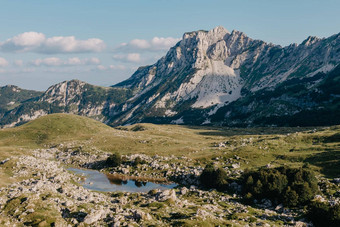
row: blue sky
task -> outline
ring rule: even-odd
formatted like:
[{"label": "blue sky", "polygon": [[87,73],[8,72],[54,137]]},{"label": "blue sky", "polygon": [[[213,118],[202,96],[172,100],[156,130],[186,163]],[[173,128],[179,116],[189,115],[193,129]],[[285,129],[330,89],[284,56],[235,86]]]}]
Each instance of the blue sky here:
[{"label": "blue sky", "polygon": [[44,90],[54,83],[75,78],[94,84],[108,86],[128,78],[139,66],[153,63],[160,57],[164,55],[170,46],[174,45],[185,32],[203,29],[207,31],[221,24],[230,31],[236,29],[244,32],[250,37],[285,46],[291,43],[300,43],[311,34],[320,37],[327,37],[340,31],[340,1],[336,0],[294,0],[279,1],[273,0],[240,0],[236,1],[220,0],[115,0],[69,0],[47,1],[38,0],[26,1],[0,0],[0,86],[7,84],[13,84],[30,89]]}]

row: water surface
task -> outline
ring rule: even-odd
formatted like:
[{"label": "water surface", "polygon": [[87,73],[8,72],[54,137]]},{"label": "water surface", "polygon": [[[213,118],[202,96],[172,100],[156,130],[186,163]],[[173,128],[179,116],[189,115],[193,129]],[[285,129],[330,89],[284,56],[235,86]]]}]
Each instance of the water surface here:
[{"label": "water surface", "polygon": [[162,183],[155,181],[152,182],[149,180],[134,178],[136,179],[131,179],[127,176],[107,175],[98,171],[94,170],[81,169],[75,168],[68,168],[68,170],[74,173],[82,175],[85,177],[85,181],[80,182],[84,188],[92,190],[107,192],[113,191],[134,192],[147,192],[154,189],[159,189],[164,190],[173,188],[177,186],[177,184],[171,183],[162,182]]}]

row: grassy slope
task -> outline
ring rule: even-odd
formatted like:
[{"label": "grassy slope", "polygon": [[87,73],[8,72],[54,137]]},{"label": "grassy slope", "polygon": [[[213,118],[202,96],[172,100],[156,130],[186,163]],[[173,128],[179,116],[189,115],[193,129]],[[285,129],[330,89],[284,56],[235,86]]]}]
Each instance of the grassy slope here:
[{"label": "grassy slope", "polygon": [[[314,132],[306,128],[266,128],[238,129],[203,127],[193,127],[170,125],[138,124],[138,127],[134,126],[112,128],[89,118],[68,114],[52,114],[38,119],[16,128],[0,130],[0,160],[28,152],[31,149],[44,147],[62,143],[72,143],[76,146],[81,145],[90,152],[95,148],[108,152],[119,152],[123,154],[139,153],[165,155],[187,156],[207,163],[213,158],[225,159],[232,158],[236,155],[240,157],[241,168],[256,168],[270,163],[275,166],[284,164],[298,166],[306,162],[310,163],[314,169],[329,177],[340,177],[340,127],[320,128]],[[5,170],[0,170],[1,185],[9,181]],[[226,148],[219,148],[214,145],[226,141]]]}]

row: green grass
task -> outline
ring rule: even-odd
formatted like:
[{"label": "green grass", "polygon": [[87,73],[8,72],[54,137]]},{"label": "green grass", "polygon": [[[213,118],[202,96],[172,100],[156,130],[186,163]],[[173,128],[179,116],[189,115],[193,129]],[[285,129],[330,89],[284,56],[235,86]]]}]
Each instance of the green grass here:
[{"label": "green grass", "polygon": [[65,224],[62,219],[59,213],[54,206],[42,200],[34,200],[34,202],[28,200],[26,196],[22,195],[22,196],[11,199],[6,202],[3,212],[10,216],[14,217],[21,214],[31,208],[34,208],[34,212],[27,214],[22,221],[27,225],[32,226],[53,226],[56,224]]},{"label": "green grass", "polygon": [[[37,119],[21,126],[14,128],[0,130],[0,160],[26,153],[32,149],[49,147],[55,145],[72,143],[74,147],[81,146],[88,152],[99,150],[106,152],[125,154],[142,153],[150,155],[185,156],[196,160],[202,164],[210,162],[212,158],[218,157],[222,160],[232,159],[237,155],[242,168],[256,169],[269,163],[274,166],[287,165],[297,167],[309,162],[311,168],[318,171],[327,177],[340,177],[340,127],[336,126],[328,128],[319,128],[314,132],[309,128],[249,128],[245,129],[216,127],[200,127],[169,125],[139,124],[125,127],[113,128],[89,118],[68,114],[51,114]],[[12,162],[8,162],[0,172],[0,186],[9,183],[10,170]],[[226,148],[215,147],[220,142],[226,142]],[[251,140],[251,142],[243,142]]]}]

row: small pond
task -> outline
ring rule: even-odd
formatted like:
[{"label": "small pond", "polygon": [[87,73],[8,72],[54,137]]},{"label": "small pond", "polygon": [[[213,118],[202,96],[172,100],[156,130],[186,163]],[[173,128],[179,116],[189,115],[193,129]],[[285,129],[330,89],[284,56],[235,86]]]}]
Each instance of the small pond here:
[{"label": "small pond", "polygon": [[178,185],[174,183],[163,182],[159,182],[151,179],[145,179],[134,177],[130,177],[121,175],[117,175],[105,174],[95,170],[91,170],[74,168],[68,168],[67,170],[85,177],[84,181],[80,182],[84,188],[92,190],[107,192],[115,191],[130,192],[147,192],[154,189],[159,189],[164,190],[173,188]]}]

